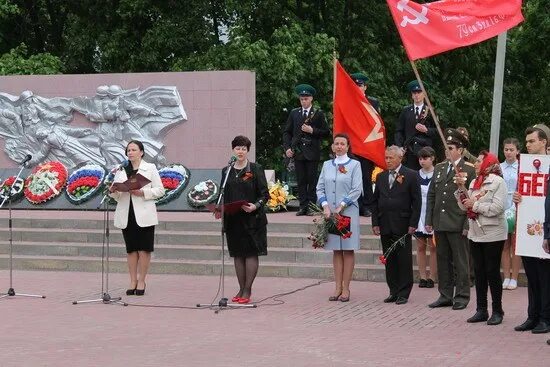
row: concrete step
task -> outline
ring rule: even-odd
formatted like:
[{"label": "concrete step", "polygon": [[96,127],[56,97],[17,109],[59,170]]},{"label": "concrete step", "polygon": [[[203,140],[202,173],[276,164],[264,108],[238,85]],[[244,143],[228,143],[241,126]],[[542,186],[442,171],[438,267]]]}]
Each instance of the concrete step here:
[{"label": "concrete step", "polygon": [[[20,255],[13,258],[13,265],[15,270],[33,270],[101,272],[101,260],[96,257],[75,256],[71,257],[63,256],[38,256]],[[316,278],[322,279],[331,278],[333,273],[331,264],[288,263],[264,261],[262,258],[259,270],[259,276],[281,277]],[[169,274],[214,275],[221,273],[221,260],[180,260],[155,258],[151,264],[150,273]],[[383,265],[356,265],[353,279],[360,280],[381,281],[385,279]],[[123,273],[127,272],[126,258],[111,257],[109,267],[111,272]],[[5,269],[9,266],[9,257],[3,254],[0,258],[0,268]],[[225,270],[227,274],[234,275],[234,268],[231,261],[226,261]]]},{"label": "concrete step", "polygon": [[[13,252],[14,256],[24,255],[35,256],[62,256],[71,257],[76,256],[101,257],[103,252],[102,243],[54,243],[32,242],[27,241],[14,243]],[[193,245],[176,245],[156,244],[153,256],[156,259],[195,260],[219,260],[221,251],[219,246]],[[332,252],[309,248],[295,248],[269,247],[268,254],[264,259],[268,261],[293,263],[332,264]],[[360,264],[374,264],[378,262],[379,250],[357,250],[356,255],[356,262]],[[126,257],[125,245],[120,243],[110,244],[110,256],[115,257]],[[4,241],[0,243],[0,254],[9,255],[9,244]],[[226,250],[225,254],[227,261],[231,261]]]},{"label": "concrete step", "polygon": [[[101,261],[98,257],[76,256],[71,257],[63,256],[39,256],[19,255],[13,258],[13,266],[15,270],[66,271],[89,272],[100,272],[102,266]],[[259,276],[274,277],[289,277],[323,279],[333,279],[332,264],[291,263],[267,261],[263,257],[260,261]],[[185,259],[181,260],[154,258],[151,264],[150,273],[165,274],[212,275],[221,274],[221,260],[191,260]],[[383,265],[377,264],[355,264],[353,280],[376,281],[385,281],[385,269]],[[109,264],[110,272],[121,273],[127,273],[126,259],[122,257],[111,257]],[[0,269],[7,269],[9,265],[9,257],[3,253],[0,257]],[[234,268],[231,260],[227,259],[224,267],[226,274],[234,275]],[[519,285],[524,287],[527,283],[524,273],[521,272],[518,281]],[[418,280],[417,266],[413,266],[414,279]]]},{"label": "concrete step", "polygon": [[[104,229],[104,223],[98,215],[98,219],[58,219],[14,218],[12,222],[14,227],[22,228],[59,229]],[[220,222],[213,219],[211,221],[199,220],[165,221],[160,221],[156,228],[159,230],[180,231],[209,231],[220,232],[221,228]],[[312,217],[311,221],[295,223],[270,222],[268,225],[268,232],[301,233],[309,233],[313,228]],[[368,234],[372,233],[370,224],[361,224],[360,229],[361,233]],[[114,229],[112,223],[113,218],[111,215],[110,220],[110,228]],[[7,224],[3,227],[7,228]]]},{"label": "concrete step", "polygon": [[[62,243],[68,242],[99,243],[103,241],[103,229],[67,229],[45,228],[24,228],[16,227],[12,229],[12,239],[14,243],[27,242]],[[185,231],[155,230],[155,243],[171,245],[218,245],[220,242],[220,232],[214,231]],[[298,248],[311,248],[311,241],[307,239],[308,233],[268,232],[268,247],[275,247]],[[361,235],[361,249],[380,249],[380,242],[378,237],[371,235]],[[110,229],[109,241],[113,244],[120,244],[124,243],[121,231],[117,229]],[[8,229],[4,228],[0,228],[0,241],[8,241],[10,234]]]}]

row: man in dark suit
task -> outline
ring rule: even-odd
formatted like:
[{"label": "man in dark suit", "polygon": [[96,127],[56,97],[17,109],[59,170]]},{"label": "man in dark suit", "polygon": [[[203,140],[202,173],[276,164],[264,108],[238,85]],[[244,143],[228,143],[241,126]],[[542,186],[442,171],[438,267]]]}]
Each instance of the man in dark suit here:
[{"label": "man in dark suit", "polygon": [[329,130],[324,113],[319,109],[312,107],[313,97],[316,92],[312,86],[307,84],[301,84],[295,87],[296,92],[299,96],[301,107],[293,109],[290,113],[283,134],[283,143],[286,157],[294,159],[298,190],[298,196],[300,204],[300,208],[296,215],[307,215],[309,211],[308,207],[310,203],[316,203],[316,186],[318,175],[318,167],[320,159],[320,145],[322,139],[329,136]]},{"label": "man in dark suit", "polygon": [[421,193],[416,171],[404,167],[401,163],[403,152],[398,146],[391,146],[386,149],[385,160],[388,169],[377,176],[373,201],[371,206],[373,231],[375,235],[380,235],[384,254],[396,241],[400,241],[394,251],[387,255],[386,264],[386,280],[391,294],[383,301],[387,303],[406,304],[413,286],[413,277],[411,235],[416,231],[421,209]]},{"label": "man in dark suit", "polygon": [[440,295],[438,299],[428,306],[432,308],[441,307],[451,307],[455,310],[465,309],[470,299],[469,258],[469,250],[465,238],[468,228],[468,222],[465,211],[460,208],[454,195],[458,188],[455,179],[456,167],[461,174],[465,176],[465,186],[469,187],[471,181],[475,176],[475,170],[473,164],[464,161],[462,154],[467,142],[464,136],[455,129],[446,129],[446,140],[448,147],[447,160],[436,165],[427,196],[427,206],[425,222],[427,232],[435,231],[437,257],[438,277],[439,281],[438,288]]},{"label": "man in dark suit", "polygon": [[[372,201],[373,196],[372,183],[372,173],[374,169],[374,162],[360,156],[356,156],[361,165],[361,167],[363,182],[363,193],[359,200],[359,204],[360,214],[367,217],[372,215],[367,205]],[[378,99],[367,95],[368,81],[368,77],[362,73],[358,72],[350,75],[358,87],[365,95],[368,101],[374,108],[380,115],[380,105]]]},{"label": "man in dark suit", "polygon": [[[528,317],[523,323],[515,327],[514,330],[519,331],[526,331],[531,330],[531,332],[537,334],[550,332],[550,260],[526,256],[522,256],[523,265],[528,283]],[[536,154],[545,155],[549,144],[550,129],[545,124],[538,124],[525,129],[525,146],[529,154]],[[548,227],[547,223],[548,219],[548,199],[545,200],[545,208],[544,237],[546,240]],[[517,203],[521,202],[521,194],[516,191],[513,195],[513,202]]]},{"label": "man in dark suit", "polygon": [[426,146],[434,147],[434,141],[437,136],[437,130],[428,110],[427,106],[424,100],[425,96],[418,82],[415,80],[409,83],[407,87],[412,96],[413,104],[404,107],[400,114],[396,127],[395,136],[395,144],[405,150],[405,165],[414,170],[420,170],[417,153]]}]

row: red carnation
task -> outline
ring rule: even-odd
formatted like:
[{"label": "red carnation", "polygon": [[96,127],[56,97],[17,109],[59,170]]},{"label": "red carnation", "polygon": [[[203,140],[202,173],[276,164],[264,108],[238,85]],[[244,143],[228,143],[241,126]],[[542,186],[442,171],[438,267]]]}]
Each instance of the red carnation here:
[{"label": "red carnation", "polygon": [[380,260],[381,264],[384,264],[384,266],[387,262],[387,260],[384,255],[380,255],[379,258],[379,262]]}]

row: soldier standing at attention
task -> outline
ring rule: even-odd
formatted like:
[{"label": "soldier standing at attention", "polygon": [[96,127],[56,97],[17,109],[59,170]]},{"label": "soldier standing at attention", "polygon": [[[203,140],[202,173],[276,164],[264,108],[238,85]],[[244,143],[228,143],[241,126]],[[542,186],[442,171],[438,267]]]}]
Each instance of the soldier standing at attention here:
[{"label": "soldier standing at attention", "polygon": [[434,230],[437,246],[438,288],[440,295],[438,299],[429,305],[430,308],[443,307],[451,307],[455,310],[465,309],[470,299],[469,264],[469,251],[464,237],[468,229],[468,224],[466,213],[459,208],[454,194],[458,187],[454,180],[455,174],[455,167],[466,175],[465,187],[469,187],[470,182],[475,176],[475,170],[473,164],[464,161],[462,157],[463,150],[467,142],[463,135],[455,129],[446,129],[446,140],[448,147],[447,160],[436,165],[427,196],[427,206],[425,222],[425,227],[428,232]]},{"label": "soldier standing at attention", "polygon": [[321,140],[329,136],[329,130],[324,113],[319,109],[312,107],[313,97],[317,91],[309,84],[301,84],[295,87],[295,91],[299,96],[301,107],[293,109],[290,113],[283,134],[283,144],[286,157],[294,159],[298,190],[298,195],[300,208],[296,215],[305,215],[309,214],[308,203],[316,203],[316,187],[318,175],[318,169],[320,158]]},{"label": "soldier standing at attention", "polygon": [[[363,193],[359,201],[360,215],[368,217],[372,215],[368,207],[373,198],[373,190],[372,173],[374,169],[374,163],[371,161],[356,154],[357,159],[361,165],[363,184]],[[358,72],[350,75],[358,87],[365,95],[368,101],[380,115],[380,105],[378,99],[367,95],[368,82],[368,78],[365,74]]]},{"label": "soldier standing at attention", "polygon": [[414,170],[419,170],[418,153],[423,147],[428,146],[433,147],[433,141],[437,135],[437,130],[432,119],[429,115],[427,106],[424,100],[425,96],[417,80],[410,82],[407,86],[414,104],[404,107],[400,114],[396,127],[395,138],[395,144],[405,150],[405,157],[404,162],[405,166]]}]

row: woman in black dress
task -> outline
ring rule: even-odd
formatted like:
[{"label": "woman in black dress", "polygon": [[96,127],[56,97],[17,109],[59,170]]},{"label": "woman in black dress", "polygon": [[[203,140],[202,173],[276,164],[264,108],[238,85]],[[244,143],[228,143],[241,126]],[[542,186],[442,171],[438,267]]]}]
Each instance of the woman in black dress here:
[{"label": "woman in black dress", "polygon": [[134,140],[129,142],[126,148],[126,154],[128,158],[127,164],[123,164],[114,177],[113,182],[124,182],[129,178],[139,173],[151,181],[140,189],[123,192],[115,191],[111,185],[109,189],[113,198],[117,201],[114,222],[115,227],[121,228],[126,246],[128,267],[130,278],[130,287],[127,291],[126,295],[144,295],[146,286],[145,279],[148,271],[151,258],[151,254],[154,250],[154,227],[158,222],[155,199],[164,196],[164,189],[158,172],[154,164],[143,161],[144,151],[143,145],[140,141]]},{"label": "woman in black dress", "polygon": [[234,214],[224,213],[224,219],[225,229],[229,253],[234,259],[235,269],[240,288],[238,293],[231,300],[243,304],[250,302],[252,285],[257,274],[259,263],[258,256],[267,255],[267,219],[264,208],[268,195],[267,184],[263,168],[259,165],[248,160],[247,155],[251,145],[250,140],[244,136],[236,136],[232,142],[232,150],[237,159],[227,174],[227,167],[222,170],[222,179],[228,174],[224,195],[224,203],[230,203],[243,200],[248,203],[241,206],[240,210]]}]

